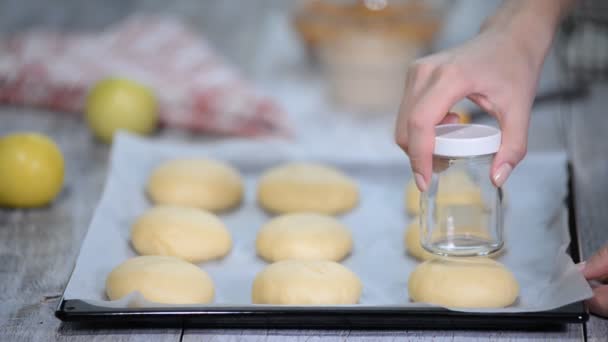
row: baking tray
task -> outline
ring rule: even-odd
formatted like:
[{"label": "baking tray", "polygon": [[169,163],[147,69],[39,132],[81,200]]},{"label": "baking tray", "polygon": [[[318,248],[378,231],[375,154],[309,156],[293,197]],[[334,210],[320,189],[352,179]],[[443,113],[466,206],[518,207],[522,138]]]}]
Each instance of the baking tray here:
[{"label": "baking tray", "polygon": [[[238,306],[171,308],[111,308],[93,305],[81,300],[67,300],[62,298],[54,314],[63,321],[87,323],[88,325],[117,327],[126,325],[151,326],[245,328],[295,328],[338,329],[342,328],[381,329],[402,329],[406,328],[423,329],[427,328],[438,329],[558,329],[568,323],[585,323],[588,319],[588,312],[583,302],[577,302],[547,311],[512,313],[481,313],[461,312],[435,307],[381,307],[358,306],[338,307],[292,307]],[[572,167],[568,166],[568,195],[564,204],[568,208],[570,238],[569,253],[575,263],[581,262],[581,256],[574,207],[575,203],[572,178]]]}]

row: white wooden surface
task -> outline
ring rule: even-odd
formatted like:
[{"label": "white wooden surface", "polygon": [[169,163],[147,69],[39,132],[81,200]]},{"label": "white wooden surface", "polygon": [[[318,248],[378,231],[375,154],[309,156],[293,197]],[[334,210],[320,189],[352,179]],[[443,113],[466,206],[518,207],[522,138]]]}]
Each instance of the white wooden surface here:
[{"label": "white wooden surface", "polygon": [[[238,330],[159,329],[155,330],[95,330],[72,324],[62,324],[52,315],[58,298],[68,278],[93,210],[101,192],[107,165],[108,148],[93,141],[80,120],[69,116],[26,109],[5,107],[0,109],[1,124],[0,134],[18,130],[32,130],[47,133],[58,142],[66,156],[67,170],[66,185],[59,199],[51,207],[33,210],[0,210],[0,332],[1,340],[40,340],[44,341],[81,339],[134,341],[179,340],[194,341],[272,341],[339,340],[351,339],[356,341],[389,340],[426,340],[433,341],[478,340],[579,340],[583,333],[581,325],[568,325],[564,331],[547,332],[398,331],[332,331]],[[605,206],[607,195],[606,180],[600,176],[608,173],[608,151],[596,142],[595,135],[608,128],[607,120],[601,117],[603,111],[593,112],[592,108],[606,100],[600,96],[590,101],[588,105],[577,107],[579,111],[572,116],[571,132],[574,137],[571,141],[576,168],[577,207],[584,248],[586,255],[598,248],[608,237],[601,224],[606,218]],[[588,335],[602,342],[608,329],[608,321],[593,318],[588,325]],[[534,119],[533,128],[538,133],[542,132],[541,127],[557,127],[551,123],[543,123],[540,116]]]},{"label": "white wooden surface", "polygon": [[[569,121],[569,145],[574,167],[577,218],[583,252],[583,258],[588,258],[602,246],[608,243],[608,204],[608,145],[604,138],[608,129],[608,84],[594,89],[592,97],[580,105],[573,108],[572,115]],[[608,341],[608,319],[592,317],[587,324],[588,335],[589,341]]]},{"label": "white wooden surface", "polygon": [[[579,325],[569,325],[563,331],[543,332],[434,331],[430,330],[392,331],[237,330],[165,329],[93,329],[73,324],[63,324],[52,315],[59,296],[68,279],[91,216],[101,192],[107,167],[108,148],[93,141],[82,122],[75,117],[31,109],[0,107],[0,134],[18,130],[31,130],[46,133],[57,141],[65,154],[67,166],[66,186],[58,200],[50,207],[33,210],[0,210],[0,341],[185,341],[435,341],[533,341],[582,340],[583,328]],[[115,0],[100,2],[84,2],[73,0],[42,2],[31,0],[0,0],[0,32],[14,31],[41,23],[51,26],[97,28],[118,19],[135,10],[141,10],[180,14],[206,34],[219,48],[252,77],[262,78],[277,71],[264,64],[265,56],[261,51],[273,44],[258,39],[274,27],[260,20],[261,16],[285,8],[284,2],[259,0],[246,2],[212,1],[181,0],[168,3],[163,1]],[[553,149],[566,144],[575,164],[578,225],[580,229],[584,253],[587,257],[608,240],[608,230],[604,227],[608,219],[608,152],[605,136],[608,131],[608,88],[597,87],[592,99],[572,108],[559,108],[567,114],[565,131],[560,130],[559,115],[546,111],[533,117],[530,144],[531,149]],[[587,334],[590,341],[608,341],[608,321],[593,317],[587,325]],[[296,118],[296,122],[304,124],[319,119],[312,116]],[[281,72],[292,70],[289,60],[281,66]],[[312,124],[311,130],[320,126]]]}]

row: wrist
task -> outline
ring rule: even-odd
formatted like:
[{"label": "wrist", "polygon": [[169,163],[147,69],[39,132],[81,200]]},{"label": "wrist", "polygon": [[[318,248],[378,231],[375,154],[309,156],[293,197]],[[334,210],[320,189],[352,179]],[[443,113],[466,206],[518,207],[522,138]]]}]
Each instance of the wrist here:
[{"label": "wrist", "polygon": [[505,0],[503,4],[495,14],[487,19],[483,24],[481,28],[481,33],[488,32],[498,32],[507,37],[513,43],[514,48],[521,49],[527,53],[534,64],[541,65],[549,49],[558,26],[562,18],[573,4],[575,0]]},{"label": "wrist", "polygon": [[536,30],[545,31],[554,31],[563,17],[567,14],[577,0],[505,0],[495,14],[489,17],[482,26],[482,31],[486,28],[497,26],[503,27],[515,24],[530,26]]}]

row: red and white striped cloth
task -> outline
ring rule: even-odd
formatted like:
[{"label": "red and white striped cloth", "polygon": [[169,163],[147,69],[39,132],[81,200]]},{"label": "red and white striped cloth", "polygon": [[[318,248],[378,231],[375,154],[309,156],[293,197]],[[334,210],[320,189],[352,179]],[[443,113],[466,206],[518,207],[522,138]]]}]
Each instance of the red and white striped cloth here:
[{"label": "red and white striped cloth", "polygon": [[152,88],[159,99],[161,122],[168,126],[184,128],[193,131],[245,136],[282,135],[287,133],[284,113],[274,101],[260,95],[214,52],[202,37],[192,32],[179,20],[171,18],[136,16],[97,34],[74,34],[34,31],[19,34],[0,40],[0,103],[37,106],[60,111],[82,113],[88,89],[98,80],[113,76],[134,79]]}]

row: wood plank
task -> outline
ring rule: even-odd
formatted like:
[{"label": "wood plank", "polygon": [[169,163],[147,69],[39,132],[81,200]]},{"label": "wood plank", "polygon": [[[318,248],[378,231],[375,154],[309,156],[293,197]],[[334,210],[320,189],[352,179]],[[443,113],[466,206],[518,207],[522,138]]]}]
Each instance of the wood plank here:
[{"label": "wood plank", "polygon": [[608,340],[608,323],[606,318],[592,316],[588,322],[586,326],[587,326],[587,337],[589,342],[604,342]]},{"label": "wood plank", "polygon": [[[40,301],[32,296],[31,300],[23,300],[3,301],[0,311],[0,318],[2,322],[0,326],[0,341],[76,341],[89,342],[98,341],[145,342],[149,341],[158,342],[180,341],[181,329],[93,329],[86,327],[82,327],[77,324],[63,323],[54,317],[54,311],[58,303],[59,298],[48,299]],[[2,317],[3,314],[9,317]]]},{"label": "wood plank", "polygon": [[123,330],[117,331],[80,329],[76,326],[61,323],[53,314],[59,298],[68,280],[95,206],[101,193],[107,167],[108,147],[93,142],[82,121],[68,116],[22,109],[3,107],[0,111],[1,120],[0,135],[15,131],[25,130],[42,132],[52,137],[58,144],[63,152],[66,164],[65,186],[57,201],[45,208],[26,210],[0,209],[0,341],[53,341],[65,339],[111,341],[176,341],[180,339],[181,329],[159,330]]},{"label": "wood plank", "polygon": [[583,340],[583,333],[580,325],[568,325],[564,330],[551,332],[491,331],[444,331],[422,330],[396,331],[342,330],[329,331],[319,330],[228,330],[215,329],[213,330],[185,329],[182,342],[242,342],[297,342],[320,341],[358,341],[362,342],[373,341],[467,341],[555,341],[578,341]]},{"label": "wood plank", "polygon": [[[574,162],[577,223],[579,230],[584,259],[588,258],[600,248],[608,242],[608,230],[606,226],[608,219],[608,211],[605,206],[608,201],[608,148],[604,138],[608,130],[608,116],[606,112],[608,105],[608,85],[599,85],[594,88],[591,97],[581,105],[574,106],[567,126],[571,128],[570,137],[571,155]],[[608,337],[608,319],[592,317],[587,325],[587,334],[590,341],[606,341]]]},{"label": "wood plank", "polygon": [[[60,141],[62,148],[69,149],[68,173],[71,179],[59,202],[51,208],[31,211],[0,211],[0,339],[9,341],[30,340],[53,341],[66,339],[104,341],[174,341],[180,338],[180,330],[87,330],[71,324],[63,325],[51,315],[57,302],[54,297],[60,293],[67,280],[103,182],[106,166],[107,148],[93,144],[82,124],[77,120],[56,117],[48,113],[4,108],[0,112],[0,135],[12,129],[35,129],[44,131]],[[606,180],[608,156],[600,150],[607,145],[602,141],[606,128],[605,106],[581,109],[574,127],[576,147],[577,197],[584,254],[588,256],[606,241],[605,229],[599,229],[606,223]],[[355,339],[359,341],[404,340],[460,341],[465,340],[580,340],[580,326],[569,326],[566,332],[544,333],[516,332],[376,331],[244,330],[186,330],[184,341],[302,341]],[[234,15],[229,4],[201,5],[191,1],[179,1],[172,5],[159,2],[136,1],[138,8],[151,7],[156,10],[184,14],[191,22],[209,32],[210,38],[235,61],[251,73],[253,60],[246,51],[257,41],[251,37],[256,30],[254,21],[262,10],[257,8],[261,1],[255,1],[256,14],[247,18],[251,31],[232,27],[235,20],[225,20],[226,15]],[[122,1],[104,2],[102,6],[80,5],[80,1],[63,1],[61,6],[34,5],[31,1],[13,1],[0,12],[9,14],[1,17],[0,27],[11,29],[30,26],[32,20],[64,26],[86,26],[97,27],[123,15],[125,6],[131,8],[135,6],[134,1]],[[592,318],[588,325],[590,341],[604,341],[608,333],[607,320]],[[35,12],[47,14],[33,16],[21,9],[24,4],[38,8]],[[214,10],[201,10],[206,6],[214,6]],[[221,7],[222,15],[215,14]],[[85,10],[84,14],[70,15]]]}]

